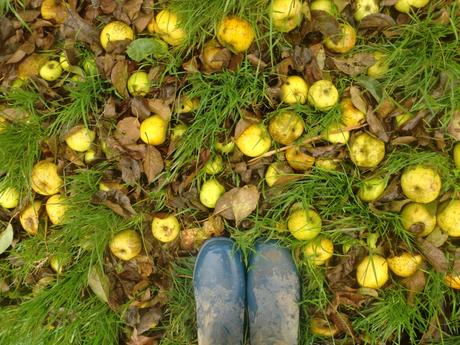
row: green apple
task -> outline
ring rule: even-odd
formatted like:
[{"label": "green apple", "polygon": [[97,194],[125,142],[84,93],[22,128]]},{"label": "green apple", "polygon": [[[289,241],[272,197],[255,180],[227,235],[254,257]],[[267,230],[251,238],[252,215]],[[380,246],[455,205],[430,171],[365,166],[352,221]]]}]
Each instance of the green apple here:
[{"label": "green apple", "polygon": [[423,226],[422,232],[415,234],[418,236],[423,237],[428,235],[435,229],[437,221],[436,218],[436,206],[434,205],[411,202],[411,203],[405,205],[402,210],[400,214],[401,218],[401,222],[403,226],[406,230],[410,231],[413,226]]},{"label": "green apple", "polygon": [[217,142],[215,145],[216,150],[222,153],[222,154],[226,154],[231,153],[234,149],[235,145],[234,141],[232,141],[225,143],[221,142]]},{"label": "green apple", "polygon": [[291,212],[288,218],[288,228],[291,233],[296,239],[301,240],[310,240],[316,237],[320,233],[322,225],[322,220],[318,213],[311,209],[297,209]]},{"label": "green apple", "polygon": [[267,130],[263,124],[259,123],[260,124],[253,124],[249,126],[236,138],[235,143],[238,148],[241,152],[247,156],[252,157],[257,157],[267,153],[271,146],[271,139],[269,134]]},{"label": "green apple", "polygon": [[94,76],[98,74],[98,71],[95,59],[91,56],[88,56],[83,60],[82,65],[83,69],[86,73],[86,74],[90,76]]},{"label": "green apple", "polygon": [[149,92],[150,88],[150,82],[147,73],[142,71],[137,71],[132,74],[129,78],[127,82],[127,86],[129,93],[133,96],[144,96]]},{"label": "green apple", "polygon": [[51,267],[56,274],[60,275],[63,273],[65,262],[65,260],[57,256],[54,255],[50,257],[49,262]]},{"label": "green apple", "polygon": [[304,131],[304,125],[301,116],[293,111],[285,110],[280,112],[271,118],[269,124],[268,129],[270,134],[274,141],[284,145],[288,145],[292,143],[301,136]]},{"label": "green apple", "polygon": [[110,242],[109,247],[113,255],[122,260],[126,261],[130,260],[139,255],[142,249],[142,242],[141,237],[137,231],[130,229],[126,229],[115,234],[112,238]]},{"label": "green apple", "polygon": [[430,166],[422,165],[415,165],[409,167],[404,170],[401,176],[401,187],[404,194],[410,199],[415,202],[422,203],[429,203],[433,201],[438,197],[441,190],[441,178],[436,169]]},{"label": "green apple", "polygon": [[172,128],[171,133],[171,141],[176,141],[183,137],[184,135],[187,131],[188,127],[187,125],[183,123],[180,123],[178,124]]},{"label": "green apple", "polygon": [[18,191],[13,187],[7,187],[1,192],[0,193],[0,207],[2,207],[6,209],[11,209],[17,207],[19,203],[20,196]]},{"label": "green apple", "polygon": [[442,230],[452,237],[460,237],[460,200],[450,200],[452,201],[447,201],[442,204],[439,209],[437,215],[437,223]]},{"label": "green apple", "polygon": [[381,196],[384,191],[386,187],[386,179],[379,177],[372,177],[374,178],[367,179],[363,181],[361,186],[358,192],[358,197],[363,201],[368,202],[372,202],[376,200]]},{"label": "green apple", "polygon": [[460,142],[458,142],[457,144],[456,142],[453,152],[453,156],[455,165],[457,169],[460,169]]},{"label": "green apple", "polygon": [[181,227],[179,222],[177,218],[172,214],[161,217],[157,216],[153,218],[151,228],[152,233],[155,238],[161,242],[168,243],[166,242],[171,242],[176,239],[179,234]]},{"label": "green apple", "polygon": [[298,76],[289,76],[284,83],[280,86],[280,93],[281,101],[288,104],[294,104],[298,103],[302,104],[306,103],[308,94],[308,85],[302,77]]},{"label": "green apple", "polygon": [[303,3],[299,0],[272,0],[270,8],[270,14],[272,21],[273,26],[275,30],[282,32],[287,32],[291,31],[301,24],[303,17]]},{"label": "green apple", "polygon": [[59,62],[54,60],[51,60],[47,62],[40,68],[39,73],[40,77],[47,81],[54,81],[58,79],[61,75],[62,74],[62,70],[61,66]]},{"label": "green apple", "polygon": [[385,143],[378,139],[365,132],[356,136],[349,146],[349,152],[351,160],[359,167],[366,168],[376,168],[383,159],[385,155]]},{"label": "green apple", "polygon": [[214,157],[208,160],[203,168],[203,170],[206,174],[213,175],[218,174],[224,170],[224,168],[223,159],[221,155],[216,154]]},{"label": "green apple", "polygon": [[225,192],[225,187],[221,184],[215,179],[211,179],[204,182],[201,187],[199,197],[202,204],[208,208],[215,208],[216,204],[219,199]]},{"label": "green apple", "polygon": [[360,21],[365,17],[371,14],[378,13],[379,11],[379,6],[376,0],[356,0],[355,3],[355,9],[354,18],[358,21]]},{"label": "green apple", "polygon": [[396,125],[399,129],[401,127],[409,121],[414,118],[414,115],[406,112],[406,113],[401,114],[396,116],[395,119]]},{"label": "green apple", "polygon": [[314,107],[318,110],[325,112],[329,110],[334,107],[337,103],[339,99],[339,95],[338,91],[332,82],[328,80],[319,80],[312,84],[308,92],[308,102]]}]

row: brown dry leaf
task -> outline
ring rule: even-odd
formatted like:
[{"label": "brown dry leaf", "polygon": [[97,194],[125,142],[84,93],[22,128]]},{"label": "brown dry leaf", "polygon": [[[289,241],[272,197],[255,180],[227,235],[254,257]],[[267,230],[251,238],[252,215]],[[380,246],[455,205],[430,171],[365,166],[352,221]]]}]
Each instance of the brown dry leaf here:
[{"label": "brown dry leaf", "polygon": [[381,0],[380,2],[380,6],[392,6],[396,4],[398,0]]},{"label": "brown dry leaf", "polygon": [[391,17],[385,14],[381,13],[376,13],[367,16],[361,21],[358,28],[363,29],[375,31],[382,31],[391,27],[395,26],[396,24],[395,20]]},{"label": "brown dry leaf", "polygon": [[107,98],[105,102],[103,111],[102,113],[103,117],[110,119],[111,118],[116,118],[118,114],[117,115],[116,108],[116,101],[114,97],[112,96],[111,96]]},{"label": "brown dry leaf", "polygon": [[460,110],[455,110],[454,112],[453,110],[452,118],[448,126],[448,132],[455,140],[460,141]]},{"label": "brown dry leaf", "polygon": [[332,58],[332,60],[337,69],[348,75],[353,76],[358,75],[367,71],[368,67],[375,63],[375,60],[372,54],[368,53],[357,53],[353,55],[348,57],[336,57]]},{"label": "brown dry leaf", "polygon": [[35,49],[35,45],[28,41],[24,43],[16,50],[16,51],[8,60],[5,64],[11,64],[16,63],[22,60],[24,57],[33,53]]},{"label": "brown dry leaf", "polygon": [[215,215],[211,215],[203,224],[203,230],[206,235],[207,236],[212,237],[219,236],[223,235],[224,229],[224,223],[221,216]]},{"label": "brown dry leaf", "polygon": [[119,121],[117,125],[116,131],[114,137],[123,145],[128,145],[136,143],[140,136],[140,123],[136,117],[126,117]]},{"label": "brown dry leaf", "polygon": [[433,244],[426,240],[418,237],[417,241],[418,247],[427,260],[434,268],[438,272],[443,273],[447,272],[448,268],[448,262],[446,257],[442,250],[438,248]]},{"label": "brown dry leaf", "polygon": [[143,3],[143,0],[128,0],[123,3],[123,12],[126,13],[130,20],[132,20],[137,17]]},{"label": "brown dry leaf", "polygon": [[411,276],[401,280],[402,285],[406,287],[409,290],[407,300],[408,300],[408,304],[412,305],[414,302],[415,297],[417,293],[423,291],[424,288],[426,284],[426,280],[424,272],[420,270],[419,269],[416,273]]},{"label": "brown dry leaf", "polygon": [[367,105],[366,101],[362,98],[361,91],[357,86],[352,85],[349,90],[352,103],[353,103],[354,107],[364,113],[367,113]]},{"label": "brown dry leaf", "polygon": [[231,220],[235,220],[237,224],[244,218],[250,215],[257,207],[260,195],[256,186],[252,185],[247,185],[240,188],[234,188],[223,194],[217,203],[214,212],[214,214],[220,215],[225,218]]},{"label": "brown dry leaf", "polygon": [[[122,180],[129,185],[135,184],[139,179],[141,175],[141,169],[138,161],[126,155],[121,157],[118,163],[118,168],[122,174]],[[140,157],[135,157],[138,158]]]},{"label": "brown dry leaf", "polygon": [[329,282],[333,285],[341,281],[354,270],[355,265],[358,257],[361,253],[361,249],[357,247],[352,247],[349,252],[345,255],[340,257],[338,264],[332,267],[327,270],[326,276]]},{"label": "brown dry leaf", "polygon": [[138,334],[136,330],[135,328],[131,336],[129,343],[126,344],[129,345],[158,345],[158,341],[155,339],[156,338],[139,335]]},{"label": "brown dry leaf", "polygon": [[148,183],[152,183],[156,176],[161,173],[164,168],[164,162],[160,152],[152,145],[146,145],[145,158],[143,159],[143,163],[144,173],[146,174]]},{"label": "brown dry leaf", "polygon": [[436,247],[440,247],[446,242],[448,238],[448,234],[444,232],[438,227],[436,227],[425,239]]},{"label": "brown dry leaf", "polygon": [[370,131],[374,134],[380,139],[385,142],[388,142],[390,138],[386,131],[385,127],[383,122],[378,115],[376,115],[372,108],[369,107],[369,108],[366,114],[366,118],[367,122],[369,125]]},{"label": "brown dry leaf", "polygon": [[162,311],[160,307],[155,306],[150,308],[146,310],[141,310],[141,316],[139,322],[136,327],[138,334],[141,334],[157,326],[162,316]]},{"label": "brown dry leaf", "polygon": [[312,11],[312,19],[313,29],[320,32],[324,35],[331,38],[336,44],[340,40],[340,36],[341,30],[340,25],[336,17],[322,11]]},{"label": "brown dry leaf", "polygon": [[328,312],[328,317],[335,325],[339,330],[345,333],[354,339],[355,337],[353,328],[348,316],[343,313],[337,312],[338,311],[333,311],[329,313]]},{"label": "brown dry leaf", "polygon": [[[68,15],[62,26],[63,29],[72,33],[72,34],[68,36],[73,36],[76,41],[82,41],[87,43],[91,45],[96,54],[100,51],[99,42],[99,33],[95,26],[82,19],[77,12],[68,6],[67,7]],[[94,49],[97,47],[99,49]]]},{"label": "brown dry leaf", "polygon": [[132,208],[131,203],[128,196],[121,191],[112,189],[108,191],[99,191],[95,193],[91,199],[91,203],[104,205],[112,210],[119,215],[125,218],[129,218],[136,215],[136,211]]},{"label": "brown dry leaf", "polygon": [[170,106],[171,102],[165,100],[159,99],[148,99],[148,107],[151,112],[157,114],[162,117],[165,121],[169,121],[171,117],[171,110]]},{"label": "brown dry leaf", "polygon": [[127,86],[127,81],[129,77],[128,72],[128,65],[126,60],[121,60],[116,62],[112,69],[111,74],[111,80],[113,85],[118,93],[121,97],[125,98],[129,97]]},{"label": "brown dry leaf", "polygon": [[148,103],[144,98],[140,98],[136,97],[132,98],[130,103],[131,109],[131,113],[135,116],[141,121],[145,119],[151,115],[150,109],[149,108]]}]

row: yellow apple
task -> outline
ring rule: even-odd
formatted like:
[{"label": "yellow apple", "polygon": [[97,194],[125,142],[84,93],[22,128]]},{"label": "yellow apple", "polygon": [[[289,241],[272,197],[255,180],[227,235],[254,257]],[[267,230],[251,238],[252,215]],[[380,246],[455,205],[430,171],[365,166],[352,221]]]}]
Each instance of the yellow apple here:
[{"label": "yellow apple", "polygon": [[290,175],[294,174],[293,173],[292,169],[287,165],[283,162],[274,162],[269,165],[265,174],[265,180],[268,186],[271,187],[283,181],[283,176]]},{"label": "yellow apple", "polygon": [[143,142],[147,144],[156,145],[162,145],[166,140],[166,138],[168,123],[159,115],[156,114],[150,117],[149,117],[142,122],[140,126],[140,137]]},{"label": "yellow apple", "polygon": [[141,237],[137,231],[130,229],[126,229],[115,234],[112,238],[110,242],[109,247],[113,255],[122,260],[126,261],[130,260],[139,255],[142,249],[142,242]]},{"label": "yellow apple", "polygon": [[341,30],[339,39],[337,43],[333,41],[331,37],[326,37],[324,43],[327,49],[333,52],[340,53],[345,53],[351,50],[355,46],[356,42],[356,32],[354,28],[350,24],[346,23],[342,23],[340,26]]},{"label": "yellow apple", "polygon": [[180,230],[180,225],[178,219],[173,215],[171,214],[166,217],[161,218],[159,217],[154,217],[153,219],[151,228],[153,236],[158,240],[162,242],[170,242],[176,239],[179,234]]},{"label": "yellow apple", "polygon": [[217,202],[222,195],[225,191],[225,187],[221,184],[215,179],[211,179],[204,182],[201,187],[199,197],[202,204],[208,208],[215,208]]},{"label": "yellow apple", "polygon": [[390,269],[393,273],[401,277],[408,277],[414,274],[421,265],[423,260],[422,256],[418,254],[414,254],[407,252],[403,252],[402,254],[388,258],[387,257],[387,262]]},{"label": "yellow apple", "polygon": [[415,165],[405,169],[401,176],[401,187],[404,194],[410,199],[415,202],[422,203],[430,203],[438,197],[441,189],[441,179],[439,174],[435,168],[423,165]]},{"label": "yellow apple", "polygon": [[303,171],[310,170],[315,162],[315,158],[305,153],[298,147],[291,147],[286,150],[285,155],[287,161],[290,166],[294,169]]},{"label": "yellow apple", "polygon": [[281,101],[288,104],[294,104],[298,103],[302,104],[306,103],[308,95],[308,85],[304,79],[299,76],[289,76],[284,83],[280,86],[280,93]]},{"label": "yellow apple", "polygon": [[147,73],[142,71],[138,71],[136,72],[132,73],[127,82],[127,86],[129,93],[133,96],[144,96],[149,92],[150,88],[150,82]]},{"label": "yellow apple", "polygon": [[58,256],[52,255],[49,260],[50,266],[56,274],[60,275],[63,273],[65,262],[66,261],[61,258],[59,258]]},{"label": "yellow apple", "polygon": [[293,111],[285,110],[280,112],[271,118],[269,124],[268,129],[270,134],[274,141],[284,145],[288,145],[292,143],[301,136],[304,131],[304,125],[301,116]]},{"label": "yellow apple", "polygon": [[365,17],[371,14],[378,13],[379,11],[379,6],[376,0],[356,0],[355,3],[355,9],[354,18],[358,21],[360,21]]},{"label": "yellow apple", "polygon": [[48,20],[53,20],[57,22],[55,23],[61,24],[66,20],[68,11],[66,7],[65,2],[57,0],[43,0],[41,4],[40,12],[43,19]]},{"label": "yellow apple", "polygon": [[68,206],[66,203],[66,198],[58,194],[56,194],[50,197],[49,197],[46,203],[46,211],[50,220],[52,224],[59,225],[64,221],[66,212],[68,210]]},{"label": "yellow apple", "polygon": [[187,96],[185,96],[181,101],[176,108],[176,112],[179,114],[188,113],[192,112],[198,109],[200,105],[200,99],[197,97],[191,98]]},{"label": "yellow apple", "polygon": [[51,60],[47,62],[40,68],[39,73],[40,77],[47,81],[54,81],[58,79],[61,75],[62,74],[62,70],[61,66],[59,62],[54,60]]},{"label": "yellow apple", "polygon": [[397,115],[395,118],[396,125],[399,129],[401,127],[410,120],[414,117],[414,115],[410,113],[402,113],[404,114]]},{"label": "yellow apple", "polygon": [[240,53],[246,51],[251,45],[255,37],[255,32],[253,28],[249,22],[244,19],[236,16],[226,16],[221,22],[218,26],[217,33],[217,38],[221,45],[227,48],[234,53]]},{"label": "yellow apple", "polygon": [[337,103],[339,99],[339,95],[338,91],[332,82],[328,80],[319,80],[312,84],[308,92],[308,103],[318,110],[325,112],[329,110],[334,107]]},{"label": "yellow apple", "polygon": [[409,13],[410,11],[411,6],[417,8],[421,8],[425,6],[429,3],[430,0],[398,0],[396,4],[395,5],[396,10],[403,13]]},{"label": "yellow apple", "polygon": [[344,130],[342,124],[338,123],[331,123],[323,132],[323,138],[329,142],[333,144],[346,144],[348,141],[350,136],[350,132],[348,130]]},{"label": "yellow apple", "polygon": [[85,163],[89,164],[93,162],[97,159],[96,152],[96,151],[90,148],[85,152],[84,159]]},{"label": "yellow apple", "polygon": [[70,130],[65,139],[68,146],[73,150],[79,152],[83,152],[87,151],[90,147],[95,138],[95,132],[89,129],[82,125],[77,126]]},{"label": "yellow apple", "polygon": [[4,117],[0,116],[0,133],[4,132],[7,127],[7,121]]},{"label": "yellow apple", "polygon": [[405,205],[401,212],[401,221],[404,228],[409,231],[413,226],[418,225],[423,226],[423,231],[416,235],[423,237],[429,235],[435,228],[437,222],[435,212],[435,208],[433,205],[429,205],[418,203],[411,202],[411,203]]},{"label": "yellow apple", "polygon": [[20,197],[19,193],[16,188],[12,187],[7,187],[1,192],[0,193],[0,207],[2,207],[6,209],[10,209],[14,208],[18,206]]},{"label": "yellow apple", "polygon": [[389,68],[389,66],[387,60],[387,55],[381,52],[377,51],[372,54],[374,55],[373,56],[375,61],[373,65],[369,66],[367,72],[368,76],[373,78],[375,79],[379,79],[385,76]]},{"label": "yellow apple", "polygon": [[53,195],[58,193],[63,184],[63,180],[59,175],[57,169],[57,165],[52,162],[42,160],[35,164],[32,170],[31,185],[33,190],[37,193],[43,195]]},{"label": "yellow apple", "polygon": [[454,289],[459,290],[460,290],[460,275],[446,274],[445,278],[444,276],[444,281],[446,285]]},{"label": "yellow apple", "polygon": [[270,150],[271,144],[271,139],[267,130],[263,124],[252,124],[245,129],[239,136],[235,141],[236,145],[241,152],[247,156],[252,157],[257,157],[262,155]]},{"label": "yellow apple", "polygon": [[134,33],[130,26],[120,21],[113,21],[104,26],[101,32],[100,37],[100,41],[103,48],[107,49],[109,42],[125,41],[126,40],[132,41],[134,38]]},{"label": "yellow apple", "polygon": [[384,191],[386,187],[386,180],[381,177],[374,177],[363,181],[362,185],[358,192],[358,197],[363,201],[368,202],[372,202],[376,200],[381,196]]},{"label": "yellow apple", "polygon": [[334,337],[340,331],[335,324],[321,318],[312,318],[310,321],[310,332],[316,336],[325,337]]},{"label": "yellow apple", "polygon": [[301,24],[303,17],[303,3],[299,0],[272,0],[270,9],[270,13],[274,29],[281,32],[287,32],[291,31]]},{"label": "yellow apple", "polygon": [[330,239],[326,238],[320,238],[322,239],[315,238],[303,247],[303,253],[306,258],[314,265],[318,266],[322,265],[329,259],[333,256],[334,252],[334,248],[333,243]]},{"label": "yellow apple", "polygon": [[447,201],[442,204],[439,209],[437,215],[437,223],[442,230],[446,232],[449,236],[454,237],[460,237],[460,200],[450,200],[452,201]]},{"label": "yellow apple", "polygon": [[356,136],[349,146],[349,152],[351,160],[359,167],[368,168],[375,168],[383,159],[385,155],[385,143],[379,139],[375,138],[369,134],[364,132]]},{"label": "yellow apple", "polygon": [[180,123],[178,124],[172,128],[171,133],[171,137],[170,137],[172,141],[176,141],[180,139],[180,138],[184,136],[188,129],[188,127],[187,125],[183,123]]},{"label": "yellow apple", "polygon": [[187,32],[182,28],[180,24],[180,20],[178,19],[177,14],[167,9],[164,9],[157,14],[156,19],[156,25],[155,30],[164,41],[173,46],[177,46],[182,44],[186,40],[187,36]]},{"label": "yellow apple", "polygon": [[351,127],[359,125],[364,122],[366,118],[365,114],[354,106],[351,98],[344,98],[340,103],[341,118],[341,122],[347,127]]},{"label": "yellow apple", "polygon": [[221,155],[216,154],[214,157],[208,160],[203,168],[203,170],[206,174],[213,175],[218,174],[224,170],[224,168],[223,159]]},{"label": "yellow apple", "polygon": [[456,143],[453,151],[453,155],[455,167],[458,169],[460,169],[460,142]]},{"label": "yellow apple", "polygon": [[315,166],[321,169],[328,170],[336,170],[339,162],[341,161],[338,159],[320,158],[315,161]]},{"label": "yellow apple", "polygon": [[45,54],[36,54],[34,53],[24,59],[20,63],[18,67],[18,78],[23,80],[31,77],[39,75],[40,68],[49,60]]},{"label": "yellow apple", "polygon": [[388,269],[388,264],[385,258],[376,254],[371,256],[366,256],[358,265],[356,271],[356,277],[358,284],[362,287],[376,289],[381,288],[387,282],[389,278]]},{"label": "yellow apple", "polygon": [[288,218],[288,228],[291,233],[296,239],[301,240],[310,240],[316,237],[320,233],[322,225],[322,221],[318,213],[311,209],[305,209],[301,208],[303,209],[298,209],[291,212]]},{"label": "yellow apple", "polygon": [[215,145],[216,150],[224,154],[226,154],[231,153],[234,149],[235,143],[232,141],[225,143],[221,142],[217,142]]},{"label": "yellow apple", "polygon": [[59,62],[62,69],[69,72],[71,71],[71,66],[68,60],[64,51],[60,53]]},{"label": "yellow apple", "polygon": [[310,5],[310,10],[313,11],[323,11],[329,13],[330,15],[335,16],[336,12],[335,3],[331,0],[314,0]]},{"label": "yellow apple", "polygon": [[42,202],[36,199],[33,203],[20,212],[19,219],[23,229],[31,235],[36,235],[38,231],[39,225],[39,214]]}]

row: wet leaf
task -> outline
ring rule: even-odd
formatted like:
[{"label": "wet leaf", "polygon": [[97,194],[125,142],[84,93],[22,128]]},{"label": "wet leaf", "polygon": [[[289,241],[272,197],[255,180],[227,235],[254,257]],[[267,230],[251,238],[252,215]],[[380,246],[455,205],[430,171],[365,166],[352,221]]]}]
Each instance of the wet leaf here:
[{"label": "wet leaf", "polygon": [[144,157],[143,162],[144,173],[146,174],[148,183],[152,183],[156,176],[161,173],[164,168],[164,162],[160,152],[152,145],[146,145],[145,159]]},{"label": "wet leaf", "polygon": [[163,41],[153,38],[140,38],[131,42],[127,48],[127,53],[130,58],[135,61],[139,62],[151,56],[158,59],[164,56],[168,53],[168,48],[167,44]]},{"label": "wet leaf", "polygon": [[13,241],[14,233],[12,225],[9,223],[6,228],[0,235],[0,254],[1,254],[7,250],[11,245]]},{"label": "wet leaf", "polygon": [[99,191],[94,194],[91,200],[92,203],[104,205],[112,210],[119,215],[125,218],[128,218],[136,215],[136,211],[132,208],[131,203],[128,196],[119,190],[113,189],[107,191]]},{"label": "wet leaf", "polygon": [[366,114],[366,120],[369,125],[370,131],[374,134],[380,139],[385,142],[388,142],[390,138],[386,130],[383,122],[380,118],[373,110],[374,109],[369,108]]},{"label": "wet leaf", "polygon": [[219,215],[230,220],[235,220],[237,224],[244,218],[250,215],[257,207],[259,199],[259,192],[256,186],[252,185],[247,185],[240,188],[234,188],[223,194],[221,198],[218,201],[215,208],[214,214]]},{"label": "wet leaf", "polygon": [[358,75],[367,71],[368,67],[374,64],[375,60],[372,54],[368,53],[357,53],[353,55],[348,57],[338,57],[332,58],[332,60],[337,69],[348,75],[353,76]]},{"label": "wet leaf", "polygon": [[330,37],[336,44],[340,40],[340,36],[341,30],[340,25],[337,19],[333,16],[329,14],[322,11],[312,11],[312,21],[314,30],[321,32],[324,36]]},{"label": "wet leaf", "polygon": [[111,80],[113,85],[118,93],[121,97],[125,98],[129,97],[127,86],[127,81],[129,76],[128,73],[128,66],[126,60],[121,60],[116,63],[113,67],[111,74]]},{"label": "wet leaf", "polygon": [[108,303],[109,299],[110,289],[110,283],[108,277],[102,272],[100,270],[97,266],[92,266],[89,272],[88,277],[88,285],[98,298],[102,300],[103,302]]},{"label": "wet leaf", "polygon": [[446,242],[448,238],[448,234],[444,232],[438,227],[436,227],[425,239],[436,247],[440,247]]},{"label": "wet leaf", "polygon": [[448,262],[446,257],[443,251],[435,246],[435,245],[424,239],[418,238],[417,243],[418,247],[427,260],[434,268],[438,272],[443,273],[447,272],[448,268]]},{"label": "wet leaf", "polygon": [[135,184],[139,179],[141,175],[141,170],[140,163],[136,160],[127,155],[123,155],[120,159],[118,163],[118,167],[121,171],[122,175],[122,180],[129,185]]},{"label": "wet leaf", "polygon": [[115,137],[122,145],[126,145],[135,144],[140,137],[140,125],[139,120],[135,117],[126,117],[117,123],[117,128],[115,133]]}]

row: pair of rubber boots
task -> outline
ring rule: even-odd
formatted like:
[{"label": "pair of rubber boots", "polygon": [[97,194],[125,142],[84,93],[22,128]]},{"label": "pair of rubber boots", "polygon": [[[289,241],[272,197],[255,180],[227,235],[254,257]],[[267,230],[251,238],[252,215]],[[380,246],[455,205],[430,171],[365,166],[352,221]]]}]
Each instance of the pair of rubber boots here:
[{"label": "pair of rubber boots", "polygon": [[235,249],[234,242],[228,238],[219,237],[208,240],[200,250],[195,265],[193,280],[196,307],[199,345],[243,345],[245,310],[247,306],[250,341],[251,345],[296,345],[298,340],[299,312],[299,280],[296,268],[288,249],[281,247],[276,242],[256,242],[254,251],[249,258],[249,265],[246,273],[240,250]]}]

